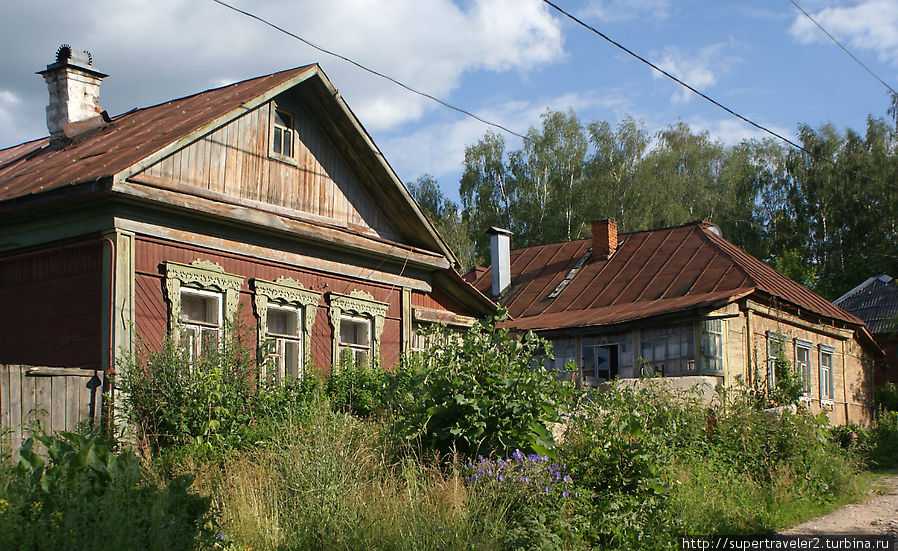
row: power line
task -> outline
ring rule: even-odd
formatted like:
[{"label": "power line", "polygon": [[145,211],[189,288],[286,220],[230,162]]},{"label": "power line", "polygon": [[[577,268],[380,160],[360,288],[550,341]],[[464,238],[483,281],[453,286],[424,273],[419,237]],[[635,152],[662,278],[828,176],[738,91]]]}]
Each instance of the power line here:
[{"label": "power line", "polygon": [[532,141],[528,137],[509,129],[503,125],[486,120],[475,114],[462,108],[455,106],[432,95],[413,88],[394,78],[363,65],[345,56],[317,45],[300,36],[249,12],[240,9],[221,0],[211,0],[214,2],[229,9],[258,21],[280,32],[300,41],[310,47],[316,50],[344,61],[366,72],[387,80],[408,91],[438,103],[443,106],[472,118],[486,125],[496,128],[527,141]]},{"label": "power line", "polygon": [[827,36],[832,41],[837,45],[849,56],[872,76],[876,79],[894,95],[898,95],[898,93],[850,51],[839,41],[823,27],[807,12],[794,0],[789,1]]},{"label": "power line", "polygon": [[594,33],[606,41],[682,86],[733,116],[766,133],[775,137],[810,156],[826,162],[837,168],[868,180],[894,189],[898,189],[896,185],[888,183],[845,166],[823,156],[815,154],[797,143],[774,131],[767,128],[740,114],[705,94],[650,61],[609,37],[594,27],[586,23],[549,0],[543,0],[543,2],[574,22]]}]

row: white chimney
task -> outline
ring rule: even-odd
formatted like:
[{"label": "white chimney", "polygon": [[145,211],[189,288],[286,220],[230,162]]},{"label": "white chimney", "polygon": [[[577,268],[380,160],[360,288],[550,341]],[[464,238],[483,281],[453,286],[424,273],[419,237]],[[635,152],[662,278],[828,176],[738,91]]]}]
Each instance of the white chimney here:
[{"label": "white chimney", "polygon": [[490,235],[491,264],[492,276],[492,296],[497,297],[511,285],[510,261],[510,243],[511,231],[496,227],[492,227],[487,231]]},{"label": "white chimney", "polygon": [[37,73],[44,77],[49,89],[49,103],[46,109],[47,126],[52,139],[58,139],[78,133],[73,124],[96,118],[102,114],[99,102],[99,89],[101,80],[108,76],[96,70],[92,65],[92,55],[86,51],[74,51],[68,44],[64,44],[57,50],[56,61]]}]

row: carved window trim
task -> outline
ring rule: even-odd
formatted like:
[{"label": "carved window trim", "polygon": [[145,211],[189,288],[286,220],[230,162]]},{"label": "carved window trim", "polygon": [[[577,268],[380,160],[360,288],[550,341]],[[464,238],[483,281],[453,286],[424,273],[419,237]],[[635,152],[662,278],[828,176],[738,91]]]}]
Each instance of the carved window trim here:
[{"label": "carved window trim", "polygon": [[221,293],[224,298],[224,319],[225,323],[233,320],[238,308],[239,300],[239,294],[244,277],[226,273],[221,266],[213,262],[197,259],[189,265],[170,261],[164,262],[165,285],[169,303],[169,329],[177,340],[178,332],[174,330],[180,325],[181,309],[181,287]]},{"label": "carved window trim", "polygon": [[340,329],[342,316],[349,316],[369,319],[372,323],[372,358],[378,357],[387,310],[390,304],[375,300],[372,294],[358,290],[354,290],[348,295],[329,292],[330,322],[333,331],[332,352],[332,364],[335,368],[339,366]]},{"label": "carved window trim", "polygon": [[[274,282],[256,278],[252,280],[255,312],[258,321],[257,330],[257,340],[260,350],[265,342],[267,331],[267,320],[269,304],[294,308],[300,312],[302,321],[301,334],[303,362],[308,363],[310,356],[312,330],[321,293],[306,289],[301,283],[291,278],[280,277]],[[304,371],[304,365],[300,365],[300,373]]]}]

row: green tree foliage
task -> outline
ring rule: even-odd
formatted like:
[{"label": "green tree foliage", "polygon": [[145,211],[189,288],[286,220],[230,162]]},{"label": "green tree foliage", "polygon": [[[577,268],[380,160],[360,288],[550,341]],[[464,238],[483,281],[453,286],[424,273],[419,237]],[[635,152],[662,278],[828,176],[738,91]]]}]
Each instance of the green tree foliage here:
[{"label": "green tree foliage", "polygon": [[457,217],[467,230],[467,243],[473,242],[473,263],[486,264],[489,260],[487,229],[495,225],[512,230],[514,248],[589,237],[591,220],[614,218],[623,232],[670,226],[703,219],[719,224],[725,237],[788,276],[833,299],[874,273],[898,273],[898,191],[856,174],[860,172],[887,183],[898,184],[898,98],[889,111],[897,126],[870,116],[865,133],[839,130],[829,123],[816,128],[800,124],[797,139],[812,155],[799,152],[772,140],[746,140],[730,147],[680,122],[651,135],[641,123],[627,117],[616,126],[600,121],[583,124],[574,112],[545,111],[539,128],[531,128],[521,150],[508,151],[503,137],[491,132],[466,149],[464,171],[460,184],[461,209]]},{"label": "green tree foliage", "polygon": [[444,195],[437,182],[432,176],[425,174],[412,183],[406,184],[410,193],[454,253],[465,270],[475,265],[474,245],[470,237],[468,226],[463,222],[460,207]]}]

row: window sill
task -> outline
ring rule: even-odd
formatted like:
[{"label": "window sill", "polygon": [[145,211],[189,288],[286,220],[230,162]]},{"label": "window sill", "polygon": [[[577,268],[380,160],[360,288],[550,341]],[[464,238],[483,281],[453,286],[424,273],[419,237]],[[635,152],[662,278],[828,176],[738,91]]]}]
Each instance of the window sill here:
[{"label": "window sill", "polygon": [[820,401],[820,405],[824,407],[828,407],[832,409],[834,406],[834,401],[831,399],[821,399]]},{"label": "window sill", "polygon": [[273,152],[269,151],[268,158],[272,160],[278,161],[298,168],[299,164],[298,161],[293,157],[288,156]]}]

